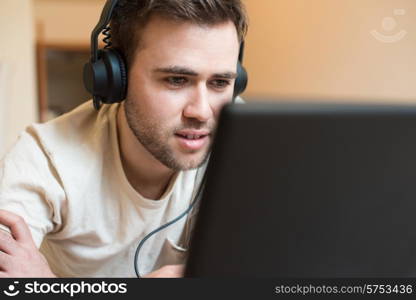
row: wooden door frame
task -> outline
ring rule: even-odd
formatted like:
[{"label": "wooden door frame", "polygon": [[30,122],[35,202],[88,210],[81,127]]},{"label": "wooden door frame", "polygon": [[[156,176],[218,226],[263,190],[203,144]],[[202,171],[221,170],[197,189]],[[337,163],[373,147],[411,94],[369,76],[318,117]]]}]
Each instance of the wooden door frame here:
[{"label": "wooden door frame", "polygon": [[36,28],[37,33],[36,50],[36,60],[38,96],[38,121],[43,122],[47,121],[48,101],[48,96],[47,87],[48,82],[47,65],[47,50],[54,50],[70,52],[81,52],[90,51],[90,47],[89,43],[55,43],[47,42],[44,37],[44,25],[40,22],[38,22]]}]

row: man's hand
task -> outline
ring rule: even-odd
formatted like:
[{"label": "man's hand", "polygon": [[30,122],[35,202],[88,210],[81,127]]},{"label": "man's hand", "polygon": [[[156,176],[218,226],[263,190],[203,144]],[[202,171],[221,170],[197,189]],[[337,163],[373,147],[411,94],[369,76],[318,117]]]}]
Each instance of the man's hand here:
[{"label": "man's hand", "polygon": [[144,278],[180,278],[184,276],[184,265],[167,265],[151,273],[147,274]]},{"label": "man's hand", "polygon": [[47,262],[43,255],[38,250],[34,242],[29,229],[23,218],[5,210],[0,210],[0,224],[4,225],[10,228],[11,234],[3,230],[0,230],[0,277],[56,277],[51,271]]}]

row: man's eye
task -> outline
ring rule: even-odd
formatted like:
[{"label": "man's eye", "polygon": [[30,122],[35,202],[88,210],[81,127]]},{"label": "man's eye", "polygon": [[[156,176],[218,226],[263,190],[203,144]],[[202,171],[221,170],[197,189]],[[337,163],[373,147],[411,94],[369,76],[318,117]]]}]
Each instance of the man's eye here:
[{"label": "man's eye", "polygon": [[169,77],[165,79],[166,82],[171,85],[176,87],[181,86],[187,83],[187,79],[184,77]]},{"label": "man's eye", "polygon": [[216,88],[224,88],[228,86],[229,84],[230,86],[230,81],[226,80],[222,80],[218,79],[212,81],[212,85]]}]

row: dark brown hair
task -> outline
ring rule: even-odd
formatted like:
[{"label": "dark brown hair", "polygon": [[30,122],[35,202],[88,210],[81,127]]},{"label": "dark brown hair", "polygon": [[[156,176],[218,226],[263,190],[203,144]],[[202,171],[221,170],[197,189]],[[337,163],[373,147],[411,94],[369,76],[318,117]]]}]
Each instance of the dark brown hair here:
[{"label": "dark brown hair", "polygon": [[140,29],[144,28],[152,15],[157,14],[175,20],[192,22],[201,25],[216,25],[228,21],[232,21],[236,28],[239,40],[242,41],[247,32],[248,22],[244,6],[241,0],[120,0],[114,12],[111,24],[112,46],[119,49],[126,59],[128,66],[133,62],[135,52],[140,42]]}]

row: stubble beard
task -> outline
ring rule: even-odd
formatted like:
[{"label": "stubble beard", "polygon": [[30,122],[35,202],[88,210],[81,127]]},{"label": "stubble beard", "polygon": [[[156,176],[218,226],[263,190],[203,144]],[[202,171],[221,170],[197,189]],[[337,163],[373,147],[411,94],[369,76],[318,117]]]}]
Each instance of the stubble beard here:
[{"label": "stubble beard", "polygon": [[176,128],[164,128],[158,120],[154,120],[147,117],[138,110],[133,100],[125,99],[125,114],[128,125],[137,139],[151,155],[171,170],[176,171],[188,170],[197,168],[204,164],[208,159],[211,146],[208,147],[202,157],[195,159],[180,159],[176,157],[172,149],[168,144],[168,140],[174,135],[174,133],[182,129],[187,129],[191,128],[198,129],[204,126],[199,122],[192,122],[186,126],[180,126]]}]

